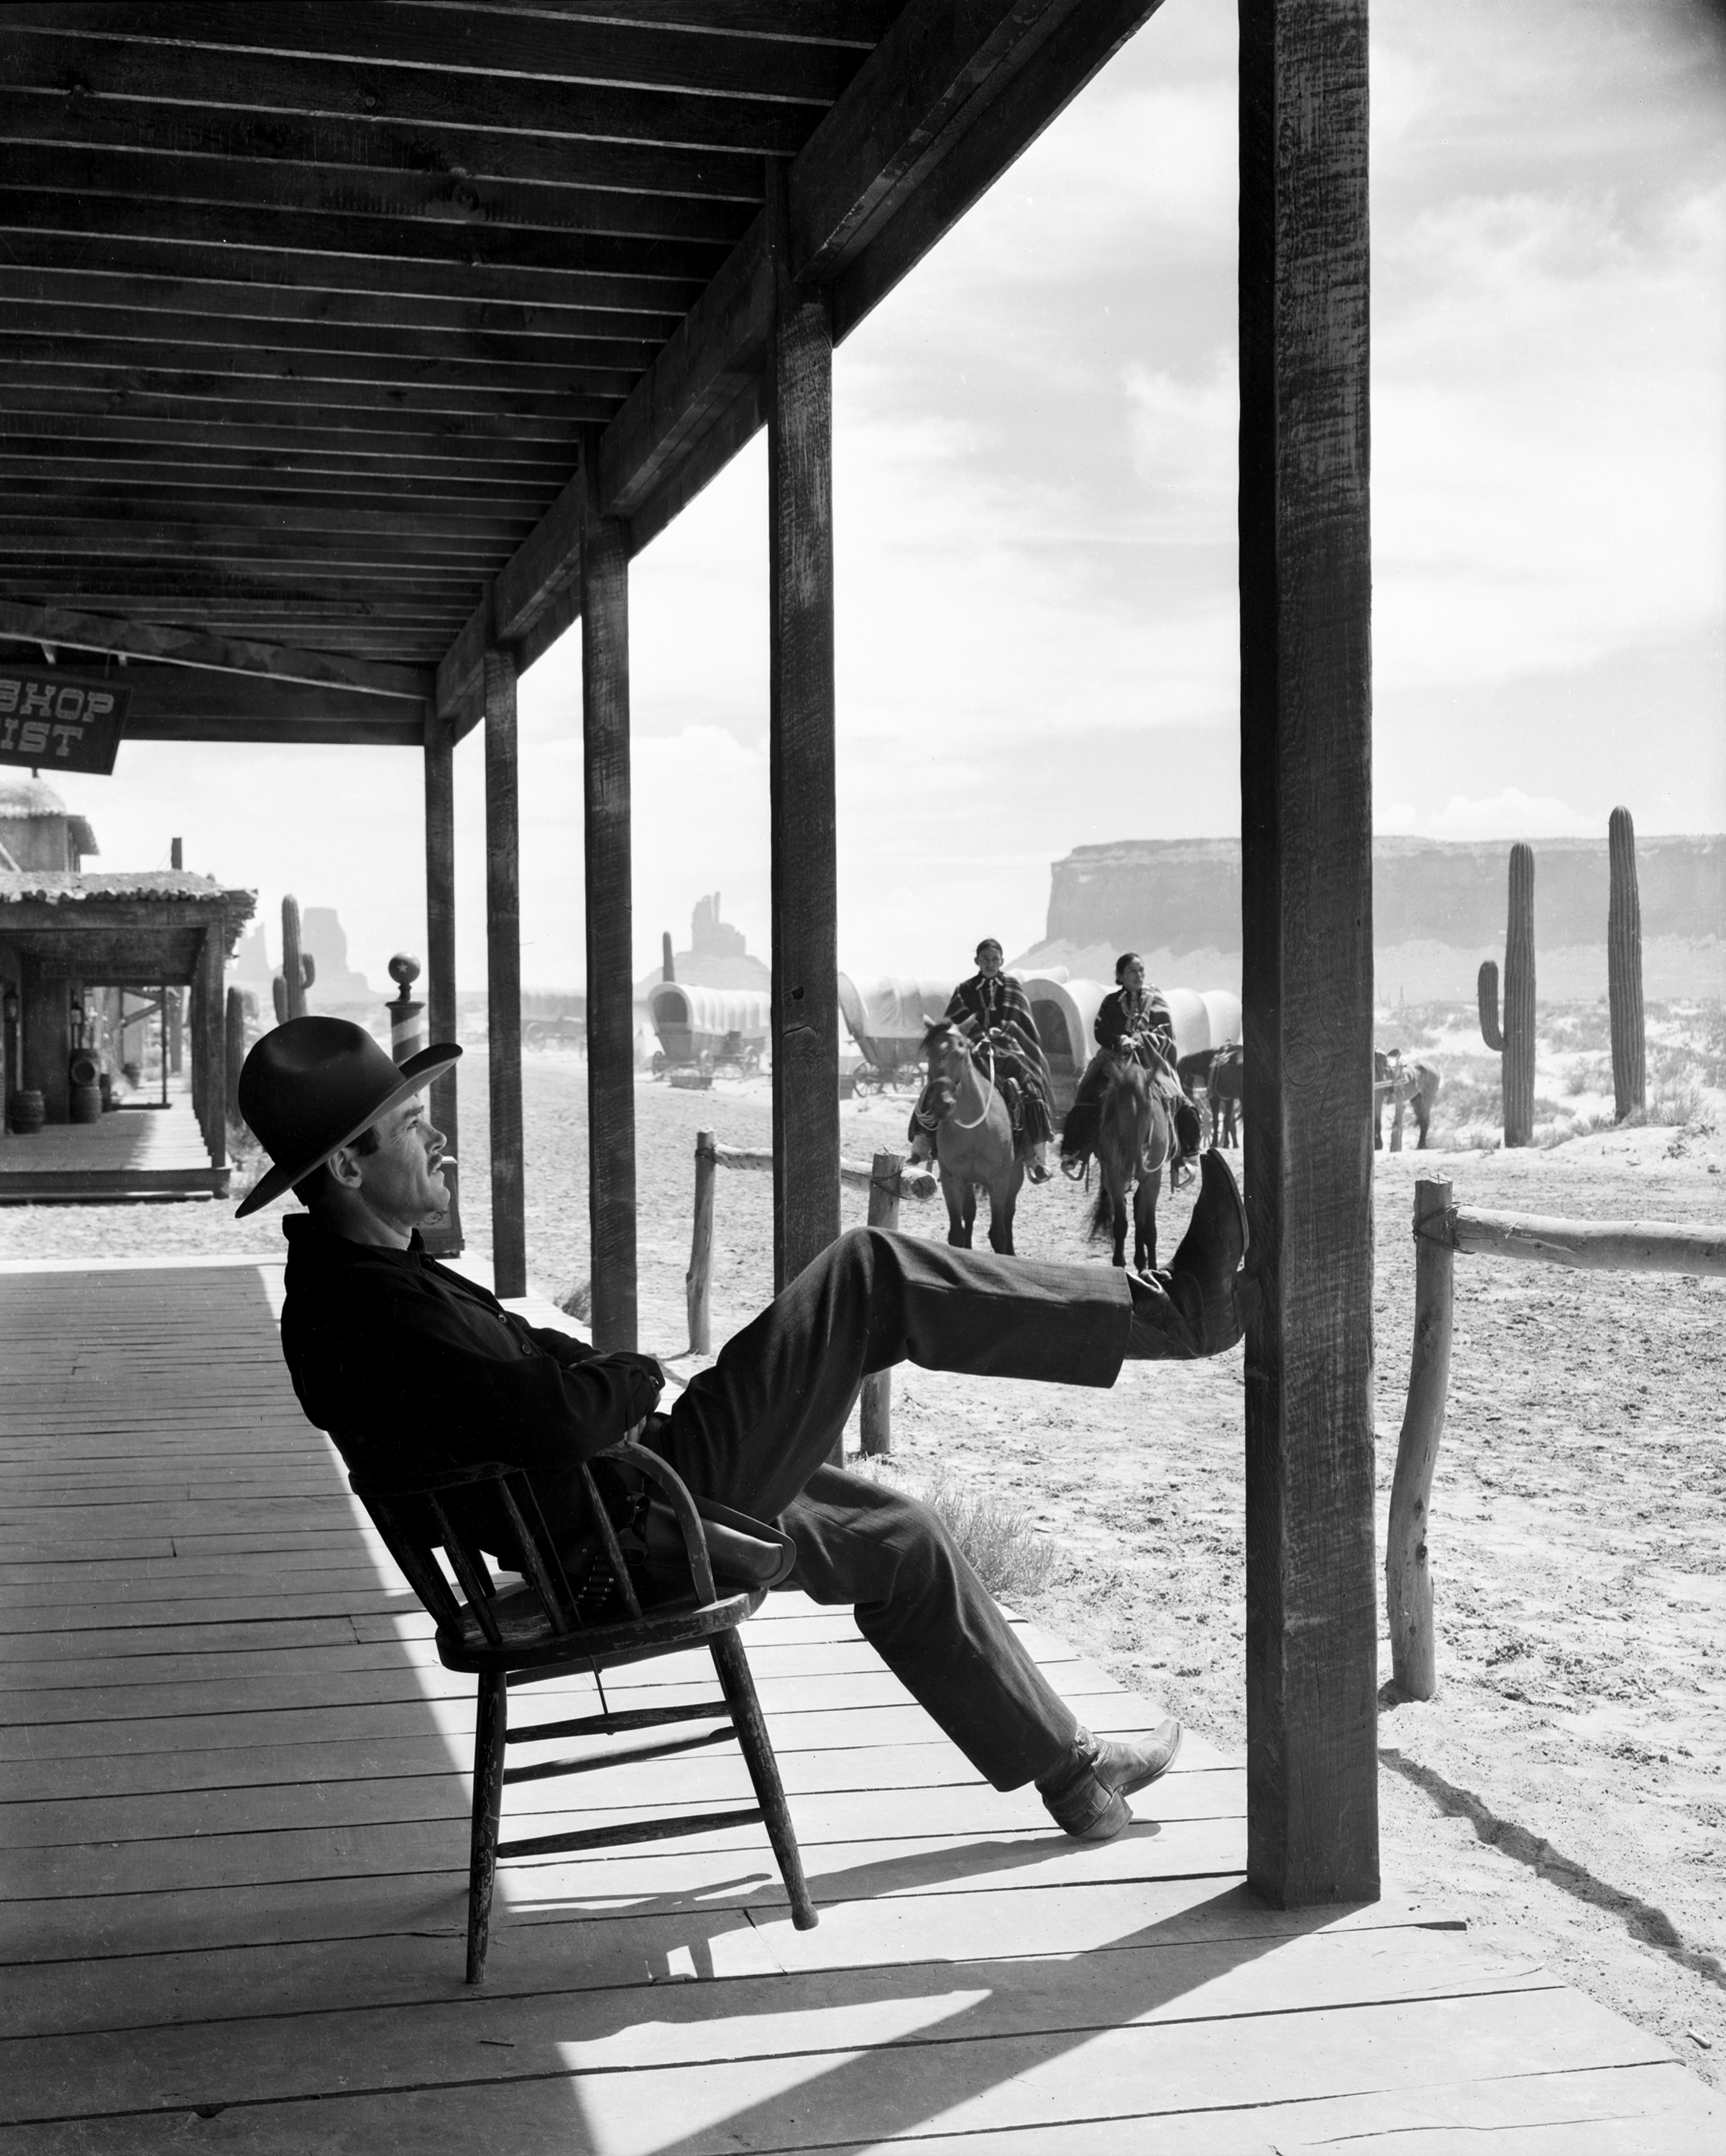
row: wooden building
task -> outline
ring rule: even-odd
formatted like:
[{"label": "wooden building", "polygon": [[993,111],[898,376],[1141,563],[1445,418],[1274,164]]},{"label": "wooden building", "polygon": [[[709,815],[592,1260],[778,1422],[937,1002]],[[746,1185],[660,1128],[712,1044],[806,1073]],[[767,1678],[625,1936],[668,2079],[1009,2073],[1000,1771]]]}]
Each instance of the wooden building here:
[{"label": "wooden building", "polygon": [[[10,511],[0,538],[0,640],[69,668],[126,657],[129,738],[397,744],[424,762],[432,1035],[454,1029],[452,749],[484,723],[496,1273],[506,1294],[523,1286],[515,689],[520,673],[578,621],[583,660],[594,1332],[610,1346],[636,1337],[631,998],[629,562],[758,430],[768,434],[777,1267],[783,1278],[838,1228],[831,353],[1153,10],[1155,0],[686,0],[277,6],[13,4],[3,12],[0,444]],[[1378,1884],[1372,1422],[1366,0],[1241,0],[1240,78],[1243,924],[1251,1224],[1266,1290],[1248,1343],[1249,1865],[1261,1893],[1282,1904],[1373,1894]],[[454,1080],[434,1106],[454,1128]]]}]

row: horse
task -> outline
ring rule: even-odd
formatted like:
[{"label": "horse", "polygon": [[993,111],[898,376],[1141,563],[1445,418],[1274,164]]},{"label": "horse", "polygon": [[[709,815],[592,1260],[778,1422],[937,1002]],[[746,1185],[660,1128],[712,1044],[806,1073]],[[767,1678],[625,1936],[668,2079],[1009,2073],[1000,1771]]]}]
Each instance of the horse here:
[{"label": "horse", "polygon": [[1125,1055],[1114,1057],[1108,1066],[1108,1082],[1098,1106],[1095,1154],[1099,1171],[1099,1189],[1090,1227],[1093,1240],[1112,1236],[1112,1264],[1124,1268],[1128,1189],[1133,1188],[1134,1270],[1148,1276],[1156,1263],[1156,1211],[1163,1166],[1173,1158],[1175,1145],[1169,1109],[1152,1084],[1147,1070],[1134,1059]]},{"label": "horse", "polygon": [[[1385,1104],[1400,1096],[1412,1110],[1418,1132],[1416,1149],[1426,1148],[1431,1113],[1441,1085],[1441,1074],[1435,1068],[1420,1061],[1404,1065],[1400,1050],[1374,1051],[1374,1132],[1375,1150],[1384,1149],[1383,1118]],[[1393,1127],[1393,1147],[1398,1142]]]},{"label": "horse", "polygon": [[1014,1213],[1025,1175],[1006,1103],[989,1068],[993,1058],[985,1048],[979,1056],[959,1027],[944,1019],[931,1024],[925,1035],[934,1125],[932,1140],[949,1219],[948,1242],[956,1247],[972,1248],[979,1188],[987,1188],[991,1201],[988,1240],[997,1255],[1014,1255]]},{"label": "horse", "polygon": [[1214,1142],[1220,1147],[1231,1147],[1238,1143],[1240,1113],[1244,1094],[1244,1046],[1240,1042],[1227,1043],[1215,1051],[1208,1072],[1207,1094]]}]

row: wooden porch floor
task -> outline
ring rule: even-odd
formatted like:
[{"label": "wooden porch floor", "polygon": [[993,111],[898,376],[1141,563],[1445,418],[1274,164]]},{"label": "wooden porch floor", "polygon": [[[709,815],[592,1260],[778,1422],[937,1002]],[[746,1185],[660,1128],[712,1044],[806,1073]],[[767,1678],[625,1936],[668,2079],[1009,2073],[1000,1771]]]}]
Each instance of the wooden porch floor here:
[{"label": "wooden porch floor", "polygon": [[231,1171],[214,1167],[182,1083],[170,1091],[167,1107],[123,1108],[89,1124],[50,1124],[29,1137],[0,1132],[0,1201],[36,1203],[127,1194],[159,1196],[225,1195]]},{"label": "wooden porch floor", "polygon": [[[753,1831],[504,1869],[485,1992],[460,1984],[471,1688],[437,1666],[423,1618],[351,1504],[334,1451],[300,1419],[274,1337],[280,1269],[250,1262],[0,1276],[0,1535],[3,1535],[5,1907],[0,1912],[0,2150],[447,2153],[852,2150],[903,2141],[932,2156],[1088,2156],[1091,2151],[1262,2152],[1331,2145],[1416,2156],[1483,2145],[1573,2156],[1718,2149],[1719,2110],[1661,2045],[1531,1966],[1490,1955],[1433,1912],[1400,1906],[1286,1917],[1256,1907],[1242,1889],[1242,1773],[1197,1741],[1117,1844],[1083,1851],[1051,1835],[1034,1797],[988,1790],[877,1663],[847,1616],[778,1596],[747,1638],[822,1914],[818,1931],[794,1933],[766,1845]],[[742,1800],[742,1771],[730,1751],[597,1773],[579,1793],[595,1810]],[[1130,1730],[1149,1710],[1056,1640],[1031,1631],[1035,1650],[1095,1725]],[[697,1664],[665,1661],[620,1675],[612,1697],[667,1702],[701,1679]],[[568,1799],[568,1783],[512,1790],[511,1818]],[[568,1712],[573,1683],[520,1695],[517,1714]]]}]

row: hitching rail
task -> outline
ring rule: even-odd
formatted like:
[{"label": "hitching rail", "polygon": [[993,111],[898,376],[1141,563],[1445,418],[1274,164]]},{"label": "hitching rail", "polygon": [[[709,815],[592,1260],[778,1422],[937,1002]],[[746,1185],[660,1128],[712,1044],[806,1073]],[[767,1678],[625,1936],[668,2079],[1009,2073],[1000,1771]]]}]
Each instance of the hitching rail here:
[{"label": "hitching rail", "polygon": [[1395,1686],[1404,1697],[1430,1700],[1436,1692],[1436,1646],[1429,1558],[1430,1497],[1446,1414],[1453,1331],[1453,1265],[1455,1255],[1499,1256],[1586,1270],[1660,1271],[1693,1276],[1726,1276],[1726,1228],[1672,1224],[1650,1221],[1591,1222],[1461,1208],[1452,1204],[1451,1183],[1422,1178],[1415,1185],[1413,1226],[1416,1244],[1415,1309],[1409,1391],[1392,1486],[1385,1561],[1387,1608]]},{"label": "hitching rail", "polygon": [[[772,1173],[773,1152],[721,1146],[710,1130],[696,1132],[691,1255],[686,1281],[691,1353],[711,1353],[710,1300],[716,1169],[722,1166]],[[891,1229],[897,1228],[901,1196],[930,1199],[938,1187],[937,1177],[925,1169],[906,1168],[898,1154],[881,1151],[869,1164],[841,1159],[840,1180],[870,1188],[868,1224]],[[885,1454],[891,1450],[891,1378],[885,1371],[865,1379],[860,1404],[861,1442],[865,1454]]]}]

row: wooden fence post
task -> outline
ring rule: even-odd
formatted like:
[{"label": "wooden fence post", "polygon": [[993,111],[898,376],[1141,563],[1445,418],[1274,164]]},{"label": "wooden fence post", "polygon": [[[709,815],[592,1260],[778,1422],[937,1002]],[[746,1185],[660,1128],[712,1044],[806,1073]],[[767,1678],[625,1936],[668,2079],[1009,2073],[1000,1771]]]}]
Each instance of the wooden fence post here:
[{"label": "wooden fence post", "polygon": [[1421,1232],[1424,1223],[1448,1211],[1453,1190],[1449,1181],[1421,1179],[1416,1183],[1413,1209],[1416,1265],[1414,1331],[1409,1390],[1391,1491],[1385,1557],[1387,1610],[1395,1687],[1405,1698],[1426,1700],[1436,1697],[1437,1687],[1429,1540],[1431,1494],[1445,1419],[1453,1332],[1453,1252],[1447,1245]]},{"label": "wooden fence post", "polygon": [[[860,1449],[866,1456],[886,1456],[891,1450],[891,1372],[883,1371],[866,1377],[862,1383],[860,1413]],[[900,1219],[902,1156],[885,1150],[873,1155],[868,1209],[868,1225],[891,1230],[898,1229]]]},{"label": "wooden fence post", "polygon": [[696,1138],[694,1204],[691,1252],[686,1278],[686,1295],[691,1353],[711,1353],[710,1294],[717,1164],[714,1132],[700,1129]]}]

